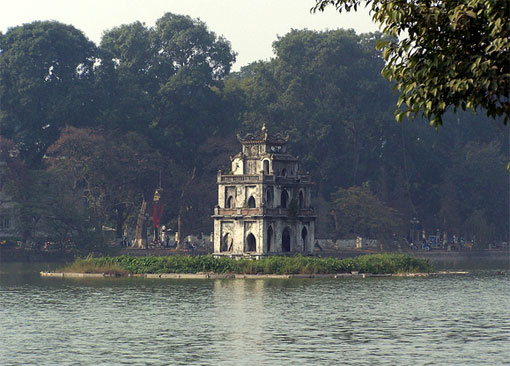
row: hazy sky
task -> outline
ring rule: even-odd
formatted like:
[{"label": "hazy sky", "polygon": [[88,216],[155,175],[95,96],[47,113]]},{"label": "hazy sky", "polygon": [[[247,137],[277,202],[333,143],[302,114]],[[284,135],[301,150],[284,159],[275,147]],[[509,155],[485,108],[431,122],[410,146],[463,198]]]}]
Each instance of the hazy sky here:
[{"label": "hazy sky", "polygon": [[189,15],[193,18],[198,18],[205,22],[210,30],[230,41],[233,49],[238,55],[234,70],[256,60],[267,60],[273,56],[272,42],[292,29],[306,29],[321,30],[343,28],[353,28],[358,33],[375,31],[379,28],[372,22],[367,10],[361,9],[357,13],[339,14],[332,8],[324,13],[311,14],[309,10],[315,4],[315,0],[88,0],[84,1],[70,0],[8,0],[0,8],[0,31],[5,33],[8,28],[37,20],[55,20],[72,25],[84,32],[84,34],[98,45],[103,31],[119,25],[140,21],[152,26],[166,12]]}]

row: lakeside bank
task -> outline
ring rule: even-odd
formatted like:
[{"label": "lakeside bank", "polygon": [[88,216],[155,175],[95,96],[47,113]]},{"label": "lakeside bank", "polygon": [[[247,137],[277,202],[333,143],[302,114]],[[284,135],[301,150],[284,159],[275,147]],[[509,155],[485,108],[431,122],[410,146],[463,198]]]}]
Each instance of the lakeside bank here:
[{"label": "lakeside bank", "polygon": [[[350,278],[399,277],[428,277],[448,275],[468,275],[470,272],[462,271],[457,271],[453,272],[447,271],[441,271],[430,273],[408,273],[386,274],[354,273],[320,274],[315,275],[297,274],[282,275],[270,274],[229,274],[199,273],[195,274],[185,273],[144,274],[131,274],[126,277],[154,279],[283,279],[326,278],[335,278],[333,279]],[[43,271],[39,273],[41,277],[65,278],[105,278],[120,277],[106,273],[83,273],[47,272]]]}]

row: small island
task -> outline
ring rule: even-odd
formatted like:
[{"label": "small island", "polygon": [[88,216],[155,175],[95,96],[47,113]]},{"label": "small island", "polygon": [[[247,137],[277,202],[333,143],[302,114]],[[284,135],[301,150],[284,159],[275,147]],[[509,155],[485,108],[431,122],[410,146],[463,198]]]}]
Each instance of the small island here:
[{"label": "small island", "polygon": [[41,276],[58,277],[124,277],[128,276],[165,278],[231,278],[247,276],[270,277],[331,277],[379,275],[400,275],[413,274],[428,275],[434,272],[434,268],[427,260],[421,259],[405,254],[388,253],[364,255],[353,258],[338,259],[329,257],[325,258],[297,255],[298,256],[277,256],[265,257],[258,260],[248,259],[237,259],[226,257],[217,257],[210,255],[188,256],[149,256],[145,257],[127,256],[113,256],[80,258],[55,272],[41,272]]}]

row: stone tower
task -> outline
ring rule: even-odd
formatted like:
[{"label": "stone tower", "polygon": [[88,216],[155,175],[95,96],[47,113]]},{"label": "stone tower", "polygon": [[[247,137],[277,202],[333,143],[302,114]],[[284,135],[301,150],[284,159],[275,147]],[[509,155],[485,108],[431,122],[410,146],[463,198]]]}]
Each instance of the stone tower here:
[{"label": "stone tower", "polygon": [[245,255],[257,257],[268,255],[286,253],[311,253],[314,247],[315,237],[315,215],[311,203],[311,182],[309,174],[300,172],[298,159],[287,153],[286,145],[288,138],[280,134],[270,135],[264,124],[260,134],[249,134],[242,138],[238,135],[238,139],[242,145],[242,151],[231,158],[232,168],[226,175],[219,171],[217,176],[218,192],[218,202],[214,210],[214,255],[240,256]]}]

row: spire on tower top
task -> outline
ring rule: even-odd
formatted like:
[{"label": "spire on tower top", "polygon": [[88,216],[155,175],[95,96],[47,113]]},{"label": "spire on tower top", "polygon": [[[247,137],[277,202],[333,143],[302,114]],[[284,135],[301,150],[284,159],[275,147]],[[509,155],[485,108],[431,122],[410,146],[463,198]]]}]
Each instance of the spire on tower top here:
[{"label": "spire on tower top", "polygon": [[267,140],[268,136],[268,133],[267,128],[265,123],[263,123],[261,130],[264,137],[264,140]]},{"label": "spire on tower top", "polygon": [[253,134],[249,133],[242,137],[238,133],[237,136],[239,141],[243,144],[250,144],[271,143],[278,144],[282,145],[287,143],[289,139],[289,135],[282,135],[281,133],[277,133],[271,136],[268,132],[268,128],[264,122],[261,129],[261,132],[257,134]]}]

